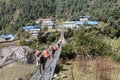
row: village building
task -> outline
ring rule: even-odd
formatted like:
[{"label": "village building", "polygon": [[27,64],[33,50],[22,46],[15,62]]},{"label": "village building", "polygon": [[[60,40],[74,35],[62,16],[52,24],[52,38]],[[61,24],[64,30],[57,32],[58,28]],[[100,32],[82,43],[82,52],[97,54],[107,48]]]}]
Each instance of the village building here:
[{"label": "village building", "polygon": [[48,27],[49,30],[53,29],[54,23],[52,20],[53,19],[48,18],[42,19],[41,17],[39,20],[38,18],[35,22],[37,23],[35,24],[40,24],[41,26],[41,28]]},{"label": "village building", "polygon": [[7,35],[1,35],[0,38],[0,42],[9,41],[13,41],[14,40],[14,36],[11,34]]},{"label": "village building", "polygon": [[[72,28],[70,29],[75,28],[77,28],[83,25],[90,26],[94,25],[98,25],[98,22],[96,21],[89,21],[85,22],[79,21],[71,21],[69,22],[65,22],[63,26],[65,28]],[[59,26],[58,25],[58,27],[59,27]]]},{"label": "village building", "polygon": [[23,27],[23,29],[31,34],[31,38],[37,39],[38,34],[40,31],[40,27],[36,26],[27,26]]},{"label": "village building", "polygon": [[35,21],[37,25],[38,24],[41,22],[51,22],[53,20],[49,18],[42,19],[44,18],[40,18]]},{"label": "village building", "polygon": [[89,20],[90,16],[79,16],[79,20],[83,22],[87,22]]},{"label": "village building", "polygon": [[70,21],[64,22],[64,27],[67,28],[77,28],[81,26],[82,25],[86,25],[88,27],[94,25],[98,25],[98,22],[96,21],[91,21],[89,20],[90,16],[79,16],[79,21]]},{"label": "village building", "polygon": [[51,22],[46,22],[44,21],[41,26],[43,27],[41,28],[48,27],[49,30],[53,29],[54,24],[51,20]]},{"label": "village building", "polygon": [[76,23],[77,27],[78,27],[84,24],[84,22],[80,21],[76,21]]},{"label": "village building", "polygon": [[68,21],[64,23],[64,27],[67,28],[71,28],[76,27],[76,21],[74,21],[68,22]]},{"label": "village building", "polygon": [[88,21],[87,24],[90,25],[98,25],[98,21]]}]

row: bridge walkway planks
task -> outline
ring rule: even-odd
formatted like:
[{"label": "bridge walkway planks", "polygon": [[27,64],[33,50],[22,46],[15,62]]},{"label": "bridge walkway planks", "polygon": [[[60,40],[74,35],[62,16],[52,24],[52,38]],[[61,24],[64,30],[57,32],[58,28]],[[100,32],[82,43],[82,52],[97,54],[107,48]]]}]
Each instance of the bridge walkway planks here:
[{"label": "bridge walkway planks", "polygon": [[59,47],[55,54],[55,57],[51,58],[47,61],[46,67],[43,73],[41,74],[40,75],[39,68],[34,75],[29,79],[32,80],[52,80],[52,79],[56,65],[59,59],[60,54],[61,50],[61,45],[60,48]]}]

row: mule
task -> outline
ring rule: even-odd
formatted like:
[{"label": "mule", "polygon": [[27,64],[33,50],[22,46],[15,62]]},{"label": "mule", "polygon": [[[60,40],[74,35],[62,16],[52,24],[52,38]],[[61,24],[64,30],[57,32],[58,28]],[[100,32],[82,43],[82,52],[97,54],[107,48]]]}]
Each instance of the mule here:
[{"label": "mule", "polygon": [[52,52],[52,57],[54,57],[54,55],[58,48],[56,45],[52,45],[54,46],[50,46],[49,48]]},{"label": "mule", "polygon": [[[43,70],[44,72],[46,61],[47,63],[47,60],[50,56],[49,52],[47,51],[49,50],[46,50],[42,51],[36,51],[35,55],[36,57],[36,66],[39,66],[40,74]],[[36,56],[36,54],[37,54],[37,55]]]}]

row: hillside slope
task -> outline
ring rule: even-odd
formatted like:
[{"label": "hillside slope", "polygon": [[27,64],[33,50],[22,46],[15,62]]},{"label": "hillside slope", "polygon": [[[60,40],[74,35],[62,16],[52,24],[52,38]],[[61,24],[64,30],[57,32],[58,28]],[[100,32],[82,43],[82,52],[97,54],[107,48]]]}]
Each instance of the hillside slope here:
[{"label": "hillside slope", "polygon": [[26,25],[34,24],[34,20],[40,17],[49,17],[58,18],[56,19],[62,18],[72,20],[78,20],[78,16],[83,15],[87,15],[92,16],[92,19],[100,20],[105,22],[109,22],[113,23],[113,21],[117,21],[115,23],[116,25],[114,26],[120,25],[118,24],[120,21],[119,17],[120,11],[120,0],[85,0],[33,0],[1,0],[0,3],[0,33],[8,33],[12,32],[15,33],[18,29],[18,28],[23,26]]}]

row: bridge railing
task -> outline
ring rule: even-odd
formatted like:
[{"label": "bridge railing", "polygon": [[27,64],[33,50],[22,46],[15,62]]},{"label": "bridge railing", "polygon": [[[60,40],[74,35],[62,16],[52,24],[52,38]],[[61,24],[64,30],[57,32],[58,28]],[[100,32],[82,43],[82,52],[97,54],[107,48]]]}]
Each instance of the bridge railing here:
[{"label": "bridge railing", "polygon": [[61,47],[60,47],[55,54],[55,57],[51,59],[48,65],[44,71],[41,75],[40,79],[38,80],[52,80],[54,74],[55,68],[59,59],[59,58],[61,51]]}]

